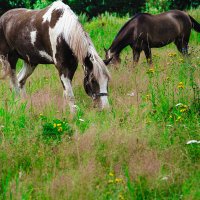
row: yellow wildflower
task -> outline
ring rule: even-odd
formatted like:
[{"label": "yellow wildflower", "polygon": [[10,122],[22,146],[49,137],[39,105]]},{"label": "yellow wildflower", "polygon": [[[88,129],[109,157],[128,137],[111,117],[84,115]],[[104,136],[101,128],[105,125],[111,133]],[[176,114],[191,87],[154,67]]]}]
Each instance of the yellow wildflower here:
[{"label": "yellow wildflower", "polygon": [[183,63],[184,61],[181,57],[179,60],[180,63]]},{"label": "yellow wildflower", "polygon": [[167,55],[170,57],[174,57],[178,54],[172,52]]},{"label": "yellow wildflower", "polygon": [[115,174],[111,172],[110,171],[109,176],[113,177],[114,175]]},{"label": "yellow wildflower", "polygon": [[61,124],[57,124],[58,127],[62,125]]},{"label": "yellow wildflower", "polygon": [[181,104],[180,111],[181,113],[186,112],[188,110],[188,106],[183,104],[182,106]]},{"label": "yellow wildflower", "polygon": [[53,125],[54,128],[57,126],[55,122]]},{"label": "yellow wildflower", "polygon": [[148,93],[146,96],[146,101],[150,100],[150,95]]},{"label": "yellow wildflower", "polygon": [[184,87],[183,82],[179,82],[178,87],[178,88],[183,89]]},{"label": "yellow wildflower", "polygon": [[152,75],[155,71],[154,68],[149,68],[148,73],[152,73]]},{"label": "yellow wildflower", "polygon": [[63,128],[62,130],[62,127],[59,127],[58,130],[58,132],[62,132]]},{"label": "yellow wildflower", "polygon": [[120,195],[118,196],[119,200],[124,200],[125,199],[122,194],[118,194]]},{"label": "yellow wildflower", "polygon": [[186,110],[188,109],[184,108],[179,111],[182,113],[188,111]]},{"label": "yellow wildflower", "polygon": [[117,183],[123,182],[123,179],[119,178],[116,178],[115,181]]},{"label": "yellow wildflower", "polygon": [[176,121],[181,121],[182,117],[181,119],[181,115],[180,117],[179,115]]}]

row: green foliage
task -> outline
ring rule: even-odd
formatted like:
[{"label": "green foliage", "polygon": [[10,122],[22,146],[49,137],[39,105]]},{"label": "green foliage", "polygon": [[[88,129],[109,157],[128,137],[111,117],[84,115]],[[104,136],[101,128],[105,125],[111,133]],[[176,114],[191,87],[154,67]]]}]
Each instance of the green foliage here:
[{"label": "green foliage", "polygon": [[83,133],[88,129],[90,125],[90,121],[86,119],[87,120],[83,119],[84,115],[84,113],[80,107],[78,106],[76,107],[77,111],[76,114],[74,118],[74,121],[76,125],[77,126],[81,133]]},{"label": "green foliage", "polygon": [[46,7],[52,3],[52,1],[50,0],[35,0],[37,1],[33,4],[33,8],[36,9],[41,9]]},{"label": "green foliage", "polygon": [[[113,13],[117,13],[120,15],[124,15],[128,14],[132,16],[136,13],[142,11],[149,12],[155,14],[172,9],[184,9],[194,7],[198,7],[200,4],[199,0],[189,0],[185,1],[179,0],[161,0],[157,1],[149,0],[113,0],[97,0],[93,1],[87,0],[79,1],[81,0],[64,0],[63,2],[67,4],[71,7],[73,11],[80,15],[81,13],[85,13],[89,18],[99,15],[106,12]],[[10,1],[3,2],[1,7],[0,12],[3,12],[9,9],[19,7],[33,8],[37,9],[44,8],[50,4],[55,0],[8,0]],[[83,16],[85,21],[86,18]]]},{"label": "green foliage", "polygon": [[160,0],[156,1],[152,0],[147,0],[145,4],[145,12],[151,13],[152,14],[156,14],[169,10],[170,7],[172,3],[170,0]]},{"label": "green foliage", "polygon": [[68,135],[69,139],[72,136],[73,132],[73,131],[69,124],[66,120],[63,121],[58,119],[54,119],[52,122],[48,122],[47,117],[41,115],[42,125],[43,129],[42,134],[43,139],[47,141],[51,140],[51,139],[59,141],[61,141],[61,136],[64,134]]}]

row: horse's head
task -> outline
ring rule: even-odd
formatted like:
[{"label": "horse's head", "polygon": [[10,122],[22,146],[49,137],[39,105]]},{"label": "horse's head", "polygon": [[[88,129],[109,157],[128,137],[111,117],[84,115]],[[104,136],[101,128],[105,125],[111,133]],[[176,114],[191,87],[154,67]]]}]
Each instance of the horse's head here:
[{"label": "horse's head", "polygon": [[115,64],[119,64],[121,61],[119,55],[119,54],[111,52],[111,50],[109,49],[104,48],[106,60],[105,58],[104,62],[107,66],[109,63]]},{"label": "horse's head", "polygon": [[84,81],[84,87],[86,92],[93,100],[96,106],[97,104],[100,109],[108,108],[109,107],[108,96],[108,82],[110,77],[107,69],[104,62],[102,61],[98,55],[94,55],[96,56],[90,54],[85,58],[84,67],[85,74]]}]

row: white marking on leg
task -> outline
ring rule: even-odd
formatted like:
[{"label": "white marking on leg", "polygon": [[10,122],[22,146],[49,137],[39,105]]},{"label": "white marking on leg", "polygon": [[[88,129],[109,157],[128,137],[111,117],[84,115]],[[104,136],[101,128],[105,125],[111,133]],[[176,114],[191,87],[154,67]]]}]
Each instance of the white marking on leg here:
[{"label": "white marking on leg", "polygon": [[47,53],[44,51],[39,51],[39,54],[43,57],[47,59],[48,61],[52,62],[53,60],[51,56]]},{"label": "white marking on leg", "polygon": [[36,33],[38,32],[35,31],[31,31],[33,32],[30,32],[31,42],[33,46],[36,40]]},{"label": "white marking on leg", "polygon": [[75,100],[71,84],[71,82],[68,78],[64,76],[64,75],[63,73],[60,77],[65,89],[64,90],[64,94],[65,100],[70,101],[68,102],[70,109],[71,112],[75,112]]},{"label": "white marking on leg", "polygon": [[115,53],[111,53],[111,50],[108,50],[107,55],[108,55],[108,59],[112,58],[114,54]]},{"label": "white marking on leg", "polygon": [[[108,78],[101,78],[99,82],[100,89],[100,93],[107,93],[107,90]],[[102,96],[100,97],[101,103],[101,109],[105,108],[109,108],[109,106],[108,97],[106,96]]]},{"label": "white marking on leg", "polygon": [[28,79],[26,78],[31,75],[34,69],[34,67],[29,64],[28,65],[25,61],[22,69],[21,69],[17,76],[18,84],[19,89],[20,87],[20,92],[23,97],[27,96],[26,95],[25,84],[21,85],[20,86],[20,82],[24,79]]}]

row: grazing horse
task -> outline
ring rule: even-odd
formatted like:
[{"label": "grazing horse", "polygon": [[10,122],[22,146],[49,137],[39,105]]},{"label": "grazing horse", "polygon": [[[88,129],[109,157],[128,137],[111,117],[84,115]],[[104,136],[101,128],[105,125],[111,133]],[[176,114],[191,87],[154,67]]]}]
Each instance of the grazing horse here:
[{"label": "grazing horse", "polygon": [[[84,87],[86,92],[99,106],[102,109],[109,106],[107,95],[108,95],[107,89],[109,78],[110,76],[105,64],[96,51],[94,46],[88,34],[84,30],[77,17],[69,7],[60,1],[56,1],[44,9],[40,10],[16,9],[10,10],[0,17],[0,54],[2,63],[7,64],[10,70],[8,70],[11,80],[12,86],[16,92],[23,94],[26,80],[32,73],[38,64],[55,64],[59,74],[64,90],[65,103],[67,100],[71,110],[71,112],[75,111],[75,101],[71,83],[79,61],[83,66],[85,75],[84,80]],[[24,66],[16,77],[16,63],[19,58],[24,59]]]},{"label": "grazing horse", "polygon": [[143,13],[137,14],[124,25],[118,33],[115,38],[112,44],[108,50],[105,49],[106,53],[106,59],[110,59],[113,58],[113,61],[117,62],[121,61],[119,57],[120,53],[125,47],[129,45],[132,49],[133,53],[133,59],[134,65],[138,63],[141,51],[144,51],[148,64],[152,64],[152,59],[151,48],[157,48],[162,47],[172,42],[174,42],[178,49],[183,55],[188,54],[188,44],[191,31],[192,27],[195,31],[200,32],[200,24],[193,18],[185,12],[177,10],[173,10],[162,14],[154,15]]}]

